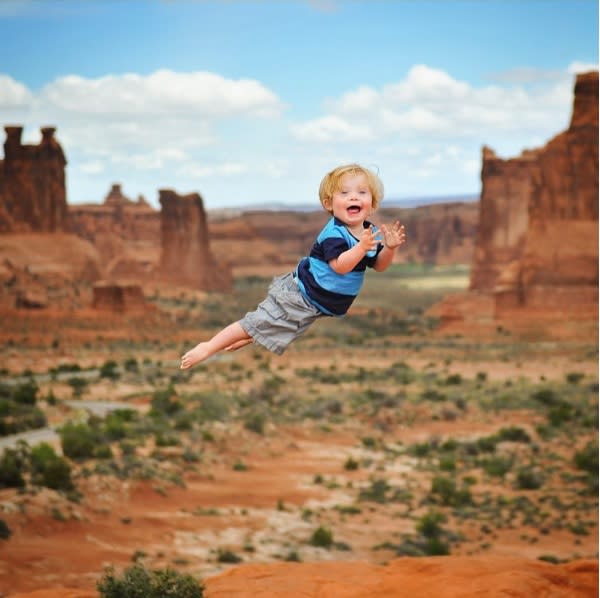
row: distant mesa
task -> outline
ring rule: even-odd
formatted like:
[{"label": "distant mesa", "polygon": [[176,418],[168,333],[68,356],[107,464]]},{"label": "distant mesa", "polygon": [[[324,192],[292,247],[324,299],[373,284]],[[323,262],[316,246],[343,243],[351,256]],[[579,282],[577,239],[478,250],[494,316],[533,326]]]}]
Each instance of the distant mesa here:
[{"label": "distant mesa", "polygon": [[104,199],[104,205],[109,206],[135,206],[150,207],[144,196],[142,194],[138,195],[136,202],[132,200],[123,194],[120,183],[114,183]]}]

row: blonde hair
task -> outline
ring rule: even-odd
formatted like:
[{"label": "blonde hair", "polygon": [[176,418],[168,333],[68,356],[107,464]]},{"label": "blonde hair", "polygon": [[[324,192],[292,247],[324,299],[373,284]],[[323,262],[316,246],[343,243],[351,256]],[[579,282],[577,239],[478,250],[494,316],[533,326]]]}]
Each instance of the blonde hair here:
[{"label": "blonde hair", "polygon": [[332,201],[333,193],[340,188],[340,181],[342,177],[349,174],[354,176],[362,174],[366,177],[372,197],[372,206],[374,210],[379,206],[384,194],[384,189],[383,184],[378,175],[366,168],[358,164],[354,164],[343,165],[338,167],[326,174],[321,183],[319,189],[319,196],[321,203],[326,210],[332,213]]}]

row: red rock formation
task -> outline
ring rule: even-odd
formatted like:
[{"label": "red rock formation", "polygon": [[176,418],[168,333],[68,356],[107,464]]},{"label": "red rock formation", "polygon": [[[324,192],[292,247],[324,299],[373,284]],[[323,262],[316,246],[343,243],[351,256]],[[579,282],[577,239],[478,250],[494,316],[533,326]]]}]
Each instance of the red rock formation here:
[{"label": "red rock formation", "polygon": [[65,174],[66,159],[61,147],[54,137],[55,127],[42,127],[42,139],[39,145],[22,145],[21,140],[23,126],[5,126],[6,140],[4,144],[4,158],[0,163],[0,232],[53,232],[68,231],[68,217],[66,197]]},{"label": "red rock formation", "polygon": [[0,307],[33,308],[55,307],[71,309],[85,307],[89,304],[90,298],[89,285],[101,276],[101,267],[98,253],[92,244],[74,235],[62,233],[13,233],[0,235]]},{"label": "red rock formation", "polygon": [[479,227],[470,284],[471,290],[493,294],[497,316],[509,310],[527,308],[533,315],[549,312],[596,314],[598,302],[598,71],[577,76],[573,113],[569,129],[549,141],[543,148],[524,152],[520,157],[507,160],[500,159],[487,147],[483,147],[482,184]]},{"label": "red rock formation", "polygon": [[139,285],[133,283],[100,281],[94,284],[93,289],[93,296],[92,307],[96,309],[122,313],[127,312],[145,310],[148,306],[145,301],[142,289]]},{"label": "red rock formation", "polygon": [[210,249],[206,215],[201,196],[197,193],[180,196],[174,190],[159,190],[159,199],[161,206],[161,256],[160,271],[163,278],[173,283],[205,290],[222,290],[230,288],[232,281],[229,269],[218,263]]},{"label": "red rock formation", "polygon": [[91,204],[69,206],[70,221],[73,231],[79,236],[92,242],[99,251],[107,276],[122,278],[146,279],[156,270],[160,257],[160,214],[141,198],[136,202],[127,199],[120,191],[120,185],[113,185],[106,197],[103,205]]},{"label": "red rock formation", "polygon": [[[209,228],[211,244],[235,271],[250,272],[253,267],[272,266],[282,270],[296,264],[299,258],[309,251],[317,233],[330,216],[326,211],[321,209],[310,212],[280,211],[260,211],[244,212],[229,216],[209,214]],[[408,262],[434,264],[471,264],[478,217],[478,204],[474,202],[454,202],[411,208],[382,208],[375,213],[373,219],[376,223],[389,222],[399,219],[405,226],[411,240],[396,255],[395,260],[399,263]]]}]

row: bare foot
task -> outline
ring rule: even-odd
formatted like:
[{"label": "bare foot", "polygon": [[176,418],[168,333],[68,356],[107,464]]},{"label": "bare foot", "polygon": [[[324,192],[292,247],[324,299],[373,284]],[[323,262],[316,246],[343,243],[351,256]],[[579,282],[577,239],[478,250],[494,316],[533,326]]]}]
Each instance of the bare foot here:
[{"label": "bare foot", "polygon": [[195,347],[186,353],[181,357],[181,362],[180,369],[188,369],[201,362],[207,359],[211,354],[208,349],[208,343],[200,343]]},{"label": "bare foot", "polygon": [[230,345],[225,348],[225,351],[231,352],[239,349],[253,342],[253,338],[247,338],[249,339],[244,339],[236,342]]}]

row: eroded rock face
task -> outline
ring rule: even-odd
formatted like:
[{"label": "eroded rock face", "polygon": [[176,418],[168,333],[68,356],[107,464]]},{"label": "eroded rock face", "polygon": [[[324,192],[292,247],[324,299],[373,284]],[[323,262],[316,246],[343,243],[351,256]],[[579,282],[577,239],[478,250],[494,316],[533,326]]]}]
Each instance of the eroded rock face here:
[{"label": "eroded rock face", "polygon": [[93,289],[93,296],[92,307],[95,309],[121,313],[126,312],[146,310],[148,306],[145,301],[141,286],[133,283],[100,281],[94,284]]},{"label": "eroded rock face", "polygon": [[105,270],[106,276],[144,281],[155,272],[160,254],[160,213],[154,209],[140,196],[137,201],[130,200],[122,193],[120,184],[113,184],[106,196],[103,204],[81,204],[69,206],[69,213],[72,230],[79,236],[91,242],[99,251]]},{"label": "eroded rock face", "polygon": [[204,290],[225,290],[231,287],[232,280],[230,270],[222,264],[218,263],[210,249],[206,215],[201,196],[197,193],[181,195],[172,190],[159,190],[159,199],[161,206],[161,252],[160,271],[162,278],[173,283]]},{"label": "eroded rock face", "polygon": [[472,290],[494,294],[497,310],[520,308],[539,308],[565,311],[580,310],[582,306],[595,307],[598,302],[598,71],[577,76],[573,112],[569,129],[553,138],[542,148],[525,152],[519,157],[506,160],[498,158],[490,148],[483,147],[482,184],[479,227],[470,285]]},{"label": "eroded rock face", "polygon": [[69,231],[65,179],[65,169],[66,161],[62,148],[54,137],[55,127],[42,127],[42,141],[37,145],[22,145],[21,138],[23,126],[5,126],[6,140],[4,144],[4,158],[0,163],[0,232],[64,232]]}]

